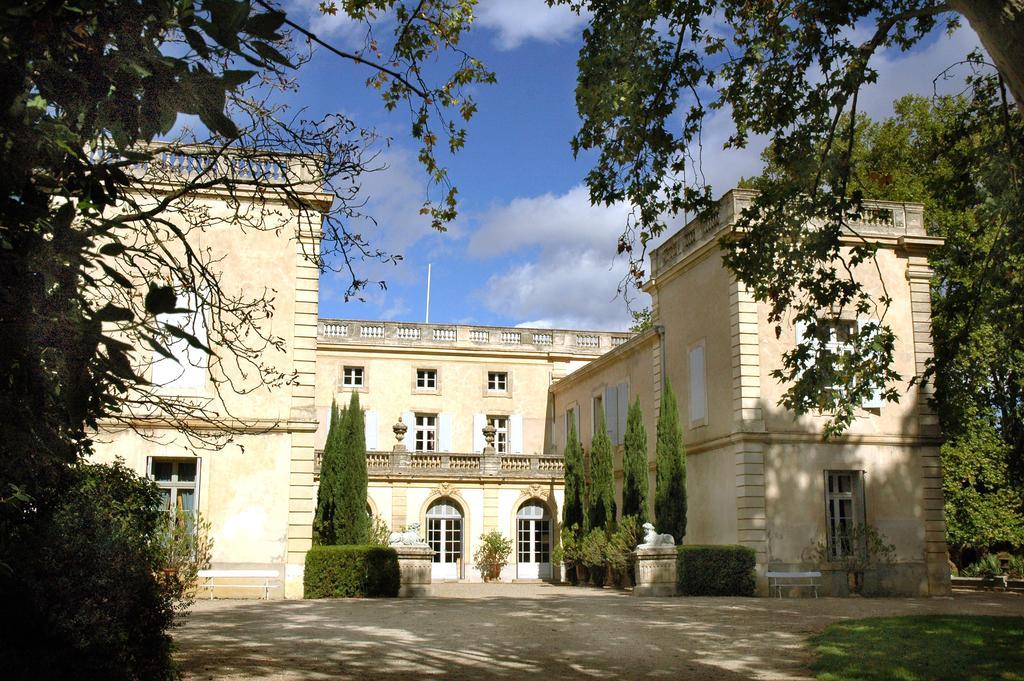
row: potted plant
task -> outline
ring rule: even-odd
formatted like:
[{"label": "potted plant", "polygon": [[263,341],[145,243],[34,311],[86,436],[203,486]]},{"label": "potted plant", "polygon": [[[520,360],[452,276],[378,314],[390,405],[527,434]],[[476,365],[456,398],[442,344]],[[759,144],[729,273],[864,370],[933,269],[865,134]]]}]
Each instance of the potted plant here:
[{"label": "potted plant", "polygon": [[863,594],[865,573],[883,563],[892,563],[895,559],[895,548],[877,528],[872,525],[865,523],[851,526],[843,533],[835,537],[831,545],[825,540],[819,541],[814,550],[814,555],[818,562],[827,567],[844,570],[847,574],[848,589],[850,594],[859,596]]},{"label": "potted plant", "polygon": [[502,568],[507,564],[513,548],[512,541],[495,529],[480,536],[481,543],[474,554],[474,567],[479,570],[484,581],[493,581],[499,579]]},{"label": "potted plant", "polygon": [[158,570],[163,589],[172,595],[179,609],[187,610],[199,579],[199,570],[210,568],[213,542],[210,536],[210,523],[199,514],[180,510],[174,512],[163,529],[155,538],[161,550],[161,564]]}]

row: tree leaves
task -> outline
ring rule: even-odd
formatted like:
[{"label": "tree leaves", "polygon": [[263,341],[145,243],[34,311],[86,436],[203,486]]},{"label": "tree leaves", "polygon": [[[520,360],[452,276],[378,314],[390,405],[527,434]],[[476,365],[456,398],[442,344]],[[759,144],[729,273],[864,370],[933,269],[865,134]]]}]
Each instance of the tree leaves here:
[{"label": "tree leaves", "polygon": [[155,316],[174,312],[177,308],[177,295],[173,287],[165,285],[158,285],[150,283],[145,299],[145,309],[151,314]]}]

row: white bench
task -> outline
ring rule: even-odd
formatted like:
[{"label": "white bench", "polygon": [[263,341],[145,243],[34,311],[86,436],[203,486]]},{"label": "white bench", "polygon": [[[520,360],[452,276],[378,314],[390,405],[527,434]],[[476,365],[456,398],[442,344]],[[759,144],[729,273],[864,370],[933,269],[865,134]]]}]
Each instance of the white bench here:
[{"label": "white bench", "polygon": [[[209,589],[211,600],[213,596],[213,590],[218,586],[229,588],[258,588],[264,591],[264,599],[269,601],[269,589],[279,586],[280,573],[275,570],[241,569],[208,569],[198,571],[198,577],[206,581],[199,587]],[[222,580],[227,579],[235,580],[242,579],[254,581],[243,583],[232,582],[226,583],[222,582],[218,583],[218,579]]]},{"label": "white bench", "polygon": [[822,576],[820,571],[807,571],[803,572],[789,571],[769,571],[765,574],[769,579],[769,595],[774,588],[777,595],[781,599],[783,588],[812,588],[816,599],[818,596],[818,580]]}]

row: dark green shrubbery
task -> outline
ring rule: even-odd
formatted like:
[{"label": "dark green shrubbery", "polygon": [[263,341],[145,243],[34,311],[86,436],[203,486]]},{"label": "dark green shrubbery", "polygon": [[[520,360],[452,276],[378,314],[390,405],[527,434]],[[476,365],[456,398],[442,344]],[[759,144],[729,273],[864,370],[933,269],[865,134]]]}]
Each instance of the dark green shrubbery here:
[{"label": "dark green shrubbery", "polygon": [[304,578],[304,598],[369,597],[397,597],[400,585],[400,574],[396,550],[391,548],[367,545],[335,545],[331,546],[313,546],[306,556]]},{"label": "dark green shrubbery", "polygon": [[683,545],[678,548],[678,582],[680,594],[690,596],[753,596],[755,592],[754,569],[757,555],[751,548],[737,545]]},{"label": "dark green shrubbery", "polygon": [[167,588],[156,575],[165,562],[163,547],[152,538],[164,530],[169,519],[160,508],[162,499],[156,486],[119,463],[112,465],[82,464],[69,468],[62,496],[48,510],[39,510],[21,526],[30,530],[0,538],[0,599],[7,614],[0,622],[0,668],[5,679],[43,681],[50,679],[158,680],[177,678],[172,664],[169,630],[173,621],[175,588]]}]

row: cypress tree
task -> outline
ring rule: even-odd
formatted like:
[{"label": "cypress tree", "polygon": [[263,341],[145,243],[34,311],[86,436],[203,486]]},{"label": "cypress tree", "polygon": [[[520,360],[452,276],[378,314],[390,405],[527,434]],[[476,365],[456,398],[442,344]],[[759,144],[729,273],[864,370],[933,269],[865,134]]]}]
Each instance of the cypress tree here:
[{"label": "cypress tree", "polygon": [[313,543],[323,545],[336,544],[335,524],[337,489],[340,469],[342,428],[345,413],[339,411],[336,403],[332,401],[330,423],[329,429],[321,459],[320,478],[317,499],[317,505],[313,525]]},{"label": "cypress tree", "polygon": [[660,532],[672,534],[678,544],[682,543],[686,530],[687,501],[686,496],[686,463],[676,399],[668,379],[666,378],[661,400],[661,404],[657,427],[656,462],[656,488],[655,511],[657,527]]},{"label": "cypress tree", "polygon": [[624,468],[622,510],[623,516],[634,516],[639,526],[649,520],[648,501],[649,489],[647,439],[639,397],[629,406],[624,439],[623,470]]},{"label": "cypress tree", "polygon": [[369,517],[366,510],[368,477],[367,472],[365,430],[365,417],[360,407],[358,393],[353,392],[341,430],[342,434],[339,461],[339,473],[335,499],[334,529],[336,544],[365,544],[368,540],[370,528]]},{"label": "cypress tree", "polygon": [[608,435],[603,412],[599,412],[598,428],[592,441],[591,460],[591,480],[589,502],[589,529],[610,528],[614,525],[616,511],[614,497],[614,477],[611,444]]},{"label": "cypress tree", "polygon": [[575,418],[570,418],[569,431],[564,456],[565,499],[563,505],[563,517],[562,524],[563,528],[570,528],[575,525],[581,529],[586,525],[585,515],[585,475],[582,448],[577,435],[575,424]]}]

